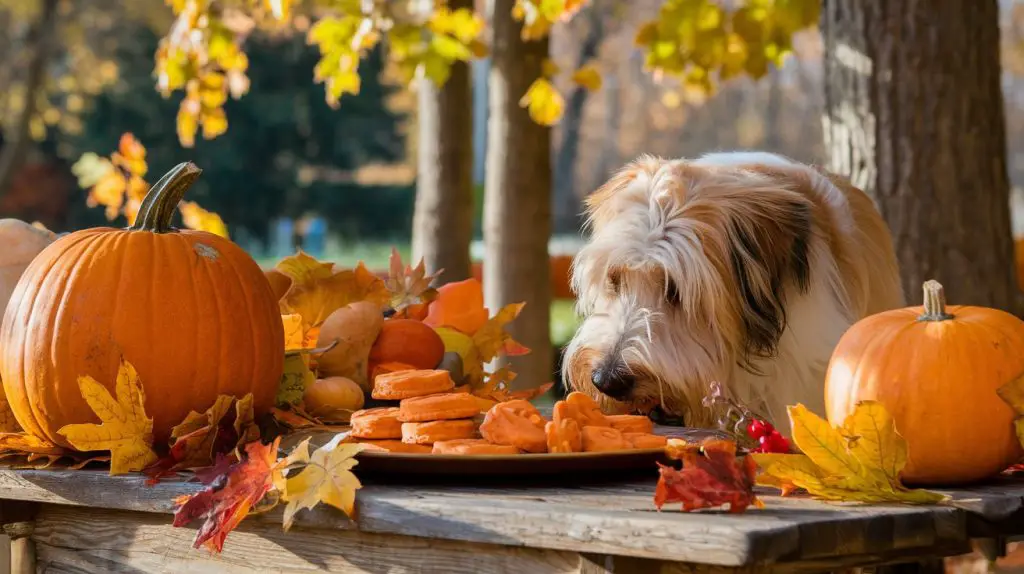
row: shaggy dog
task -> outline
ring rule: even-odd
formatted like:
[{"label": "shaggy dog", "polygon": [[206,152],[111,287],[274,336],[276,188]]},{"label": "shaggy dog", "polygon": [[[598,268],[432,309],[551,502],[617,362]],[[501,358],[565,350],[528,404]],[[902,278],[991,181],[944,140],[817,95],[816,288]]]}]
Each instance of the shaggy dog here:
[{"label": "shaggy dog", "polygon": [[608,410],[648,412],[656,408],[683,417],[688,426],[711,427],[716,416],[701,404],[712,382],[718,382],[726,395],[765,417],[784,434],[790,435],[786,406],[799,403],[824,416],[824,374],[832,352],[843,332],[861,317],[905,304],[889,231],[867,195],[838,176],[769,153],[712,153],[695,160],[666,160],[646,156],[625,167],[587,199],[587,214],[592,236],[573,261],[572,281],[583,322],[567,349],[563,375],[568,387],[597,397]]}]

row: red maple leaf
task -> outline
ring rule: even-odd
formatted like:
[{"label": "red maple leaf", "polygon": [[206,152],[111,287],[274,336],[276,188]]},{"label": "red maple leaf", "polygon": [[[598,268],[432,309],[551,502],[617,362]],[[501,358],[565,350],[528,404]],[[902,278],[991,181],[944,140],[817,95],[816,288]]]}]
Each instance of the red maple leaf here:
[{"label": "red maple leaf", "polygon": [[192,495],[183,496],[177,500],[179,507],[174,516],[173,526],[178,527],[187,525],[197,519],[203,519],[193,544],[194,549],[204,546],[219,554],[228,534],[239,524],[273,487],[275,474],[280,472],[282,466],[277,459],[279,438],[269,445],[264,445],[258,441],[246,444],[244,459],[236,464],[220,463],[225,470],[224,474],[203,476],[210,481],[210,486]]},{"label": "red maple leaf", "polygon": [[761,506],[753,491],[756,472],[756,464],[751,457],[743,457],[742,461],[736,459],[736,446],[735,442],[719,439],[708,439],[699,444],[672,439],[666,453],[673,458],[681,459],[683,463],[682,470],[660,464],[660,477],[656,488],[654,500],[655,506],[660,510],[665,503],[682,502],[683,511],[717,507],[728,504],[730,513],[743,513],[750,505]]}]

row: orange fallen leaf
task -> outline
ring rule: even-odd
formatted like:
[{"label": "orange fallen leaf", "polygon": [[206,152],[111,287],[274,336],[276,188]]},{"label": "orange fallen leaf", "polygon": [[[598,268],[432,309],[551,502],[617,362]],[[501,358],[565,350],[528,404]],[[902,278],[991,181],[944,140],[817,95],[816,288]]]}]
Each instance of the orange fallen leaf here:
[{"label": "orange fallen leaf", "polygon": [[431,303],[426,318],[422,321],[433,328],[448,327],[468,335],[472,335],[488,321],[488,313],[484,305],[483,291],[481,283],[474,278],[470,278],[463,281],[449,283],[439,288],[436,299]]},{"label": "orange fallen leaf", "polygon": [[90,376],[81,376],[78,380],[82,396],[100,420],[101,424],[87,423],[67,425],[58,430],[74,448],[83,451],[100,451],[109,450],[111,454],[110,475],[142,470],[158,459],[152,448],[153,441],[153,419],[147,416],[144,409],[145,395],[136,369],[127,361],[122,358],[115,385],[116,398],[101,384]]},{"label": "orange fallen leaf", "polygon": [[504,306],[497,314],[486,321],[472,336],[473,341],[483,362],[487,363],[500,354],[511,356],[523,355],[529,353],[529,349],[517,342],[504,330],[505,326],[517,317],[526,303],[516,303]]},{"label": "orange fallen leaf", "polygon": [[730,513],[742,513],[751,505],[758,507],[763,506],[754,493],[754,488],[757,465],[750,457],[736,458],[736,446],[735,442],[719,439],[708,439],[700,443],[691,443],[678,439],[670,439],[665,453],[684,462],[681,470],[660,464],[660,477],[656,487],[654,502],[659,511],[665,503],[682,502],[684,512],[705,508],[712,508],[728,504]]},{"label": "orange fallen leaf", "polygon": [[173,527],[185,526],[197,519],[203,520],[194,540],[193,547],[205,546],[213,552],[219,553],[229,533],[245,519],[275,485],[284,482],[282,472],[288,461],[277,457],[280,437],[268,446],[255,441],[245,446],[243,459],[239,463],[228,465],[225,474],[209,477],[213,484],[202,491],[176,499],[178,506],[174,516]]},{"label": "orange fallen leaf", "polygon": [[[61,447],[41,438],[22,432],[15,433],[0,433],[0,460],[4,460],[12,468],[46,469],[53,468],[79,469],[92,462],[110,461],[110,456],[98,456],[91,453],[80,453]],[[23,459],[22,461],[11,459]]]}]

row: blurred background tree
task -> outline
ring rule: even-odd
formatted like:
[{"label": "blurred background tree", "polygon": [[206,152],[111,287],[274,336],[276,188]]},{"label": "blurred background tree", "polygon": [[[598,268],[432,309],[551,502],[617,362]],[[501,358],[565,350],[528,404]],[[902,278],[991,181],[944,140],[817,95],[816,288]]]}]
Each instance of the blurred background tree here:
[{"label": "blurred background tree", "polygon": [[[483,277],[490,304],[527,300],[515,336],[538,351],[535,364],[517,366],[526,385],[552,376],[554,368],[543,349],[562,344],[575,327],[570,300],[547,300],[565,288],[564,259],[581,241],[579,205],[611,172],[641,153],[688,158],[713,149],[762,148],[853,174],[875,196],[898,236],[906,286],[935,273],[957,300],[1002,306],[1014,296],[1006,219],[1009,203],[999,164],[1017,185],[1024,179],[1024,156],[1016,144],[1024,127],[1019,72],[1024,70],[1024,11],[1013,0],[991,3],[970,19],[947,17],[963,7],[949,0],[925,12],[879,8],[880,3],[803,0],[622,0],[392,2],[252,0],[98,0],[88,3],[55,0],[52,21],[45,15],[46,0],[0,0],[0,37],[3,136],[0,154],[13,166],[7,191],[0,191],[0,212],[66,230],[105,222],[103,209],[89,209],[69,167],[87,152],[108,156],[122,132],[132,132],[148,149],[153,172],[190,157],[206,171],[192,198],[223,217],[236,240],[267,265],[281,249],[274,222],[318,214],[330,223],[327,257],[348,265],[360,257],[381,268],[392,243],[426,258],[429,269],[448,268],[442,280]],[[984,31],[987,39],[951,55],[911,34],[870,37],[835,10],[952,37]],[[999,70],[993,54],[994,24],[1002,30],[1004,123],[992,94]],[[939,123],[906,111],[969,109],[985,109],[984,116]],[[838,78],[852,69],[840,44],[876,63],[866,80]],[[986,87],[951,95],[932,86],[963,86],[954,69],[969,68]],[[936,64],[913,73],[886,61],[890,54],[910,54]],[[34,61],[45,68],[34,97],[24,98]],[[50,27],[52,46],[41,52],[38,29]],[[532,53],[528,66],[506,55]],[[1008,156],[995,145],[1004,135],[1010,143]],[[824,6],[824,40],[815,25]],[[863,139],[844,143],[842,134],[862,134]],[[882,82],[890,68],[900,81]],[[926,243],[940,229],[944,238]]]}]

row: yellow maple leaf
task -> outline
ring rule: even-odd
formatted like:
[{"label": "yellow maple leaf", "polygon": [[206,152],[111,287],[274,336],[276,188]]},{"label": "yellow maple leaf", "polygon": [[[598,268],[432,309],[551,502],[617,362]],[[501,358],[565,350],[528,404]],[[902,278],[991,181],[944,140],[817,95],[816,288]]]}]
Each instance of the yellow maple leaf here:
[{"label": "yellow maple leaf", "polygon": [[997,393],[1003,401],[1011,406],[1018,416],[1014,422],[1016,433],[1019,441],[1024,445],[1024,375],[1022,375],[997,389]]},{"label": "yellow maple leaf", "polygon": [[793,431],[793,441],[803,454],[777,454],[757,453],[751,454],[762,469],[757,484],[781,488],[785,494],[795,488],[802,488],[815,497],[830,500],[870,502],[900,502],[926,504],[941,502],[946,498],[938,493],[907,488],[901,484],[899,475],[907,461],[907,444],[897,431],[892,417],[879,402],[862,400],[840,428],[835,428],[800,404],[788,408]]},{"label": "yellow maple leaf", "polygon": [[572,76],[572,81],[590,91],[599,91],[602,85],[602,77],[600,71],[591,63],[576,70]]},{"label": "yellow maple leaf", "polygon": [[229,237],[227,227],[220,216],[216,213],[204,209],[194,202],[188,201],[184,201],[180,203],[179,207],[185,227],[195,230],[204,231],[227,238]]},{"label": "yellow maple leaf", "polygon": [[[282,497],[287,503],[284,513],[284,527],[287,531],[291,526],[298,511],[302,509],[310,509],[322,502],[343,511],[351,518],[354,514],[355,491],[361,488],[361,483],[351,470],[358,462],[354,456],[366,447],[358,443],[341,443],[346,434],[339,434],[332,440],[309,455],[307,464],[297,475],[288,477],[284,482]],[[308,449],[308,440],[295,450]]]},{"label": "yellow maple leaf", "polygon": [[153,419],[147,416],[144,409],[145,394],[136,369],[127,361],[122,358],[116,380],[114,397],[105,387],[90,376],[80,376],[78,382],[83,398],[100,420],[101,424],[87,423],[67,425],[58,430],[76,450],[91,451],[109,450],[111,454],[111,475],[141,470],[157,460],[157,454],[152,450],[153,436]]},{"label": "yellow maple leaf", "polygon": [[513,356],[527,354],[529,350],[516,341],[504,330],[505,326],[517,317],[526,303],[513,303],[505,306],[473,334],[472,339],[477,350],[479,359],[484,363],[489,362],[500,353]]},{"label": "yellow maple leaf", "polygon": [[302,316],[296,313],[291,314],[282,314],[282,321],[284,332],[284,347],[286,351],[305,348],[304,343],[304,334]]},{"label": "yellow maple leaf", "polygon": [[321,324],[334,311],[350,303],[358,301],[370,301],[378,304],[383,308],[391,298],[383,280],[368,270],[361,261],[355,269],[335,271],[332,263],[323,263],[301,251],[297,254],[283,259],[275,268],[292,279],[291,285],[281,300],[282,313],[298,313],[303,319],[303,327],[306,331]]},{"label": "yellow maple leaf", "polygon": [[539,78],[534,81],[520,100],[519,105],[527,109],[532,120],[541,125],[552,126],[559,121],[563,113],[564,101],[562,96],[552,84],[546,78]]}]

